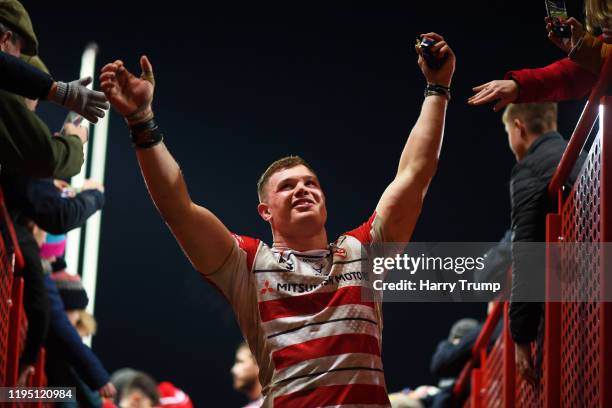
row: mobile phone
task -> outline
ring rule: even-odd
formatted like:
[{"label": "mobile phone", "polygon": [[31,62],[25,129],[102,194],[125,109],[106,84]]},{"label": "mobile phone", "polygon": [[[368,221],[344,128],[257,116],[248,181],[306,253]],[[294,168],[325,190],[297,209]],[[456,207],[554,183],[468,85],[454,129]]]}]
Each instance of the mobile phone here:
[{"label": "mobile phone", "polygon": [[552,18],[552,23],[553,27],[552,30],[555,36],[563,38],[571,38],[571,28],[569,24],[563,23],[568,19],[567,11],[564,0],[545,0],[545,3],[548,17]]},{"label": "mobile phone", "polygon": [[433,69],[437,69],[441,67],[443,63],[445,58],[440,59],[435,56],[432,51],[432,48],[436,41],[422,36],[418,36],[416,40],[416,45],[422,50],[422,54],[425,61],[428,66]]},{"label": "mobile phone", "polygon": [[76,126],[80,126],[84,118],[80,115],[74,112],[69,112],[64,121],[64,124],[69,123],[70,123]]}]

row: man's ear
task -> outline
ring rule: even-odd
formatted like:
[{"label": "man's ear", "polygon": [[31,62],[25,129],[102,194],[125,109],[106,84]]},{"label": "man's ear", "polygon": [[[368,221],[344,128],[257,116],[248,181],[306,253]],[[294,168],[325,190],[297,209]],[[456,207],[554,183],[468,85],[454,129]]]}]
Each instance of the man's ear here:
[{"label": "man's ear", "polygon": [[260,201],[257,208],[258,212],[264,221],[268,221],[272,218],[272,214],[271,214],[269,205],[265,203],[261,202]]},{"label": "man's ear", "polygon": [[4,47],[7,42],[11,40],[12,36],[12,32],[10,31],[6,31],[0,35],[0,48],[3,52],[4,51]]},{"label": "man's ear", "polygon": [[522,140],[526,140],[527,138],[527,129],[525,123],[521,120],[517,118],[516,117],[513,121],[513,125],[519,130],[520,130],[520,136]]}]

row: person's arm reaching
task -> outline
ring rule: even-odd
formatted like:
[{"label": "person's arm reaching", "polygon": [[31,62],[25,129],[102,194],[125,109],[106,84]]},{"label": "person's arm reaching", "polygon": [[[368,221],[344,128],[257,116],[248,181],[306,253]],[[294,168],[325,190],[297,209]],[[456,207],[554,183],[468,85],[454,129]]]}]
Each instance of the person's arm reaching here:
[{"label": "person's arm reaching", "polygon": [[84,78],[67,83],[59,81],[54,81],[50,75],[25,62],[18,58],[0,51],[0,88],[13,93],[32,99],[48,100],[75,112],[81,115],[91,122],[96,123],[98,119],[104,117],[106,111],[109,107],[108,101],[102,92],[92,90],[85,87],[92,81],[91,77]]},{"label": "person's arm reaching", "polygon": [[91,215],[102,208],[104,204],[103,186],[90,180],[86,180],[82,191],[73,197],[64,197],[51,180],[47,179],[29,179],[26,188],[27,206],[24,210],[24,214],[31,219],[42,229],[52,234],[63,234],[75,228],[81,227]]},{"label": "person's arm reaching", "polygon": [[[568,58],[564,58],[545,67],[510,71],[506,73],[504,79],[491,81],[473,88],[475,94],[467,100],[470,105],[480,105],[497,101],[493,109],[499,111],[511,103],[556,102],[567,100],[579,99],[587,95],[594,85],[597,79],[596,75]],[[554,35],[552,25],[548,19],[546,27],[550,40],[567,53],[578,44],[579,40],[582,36],[582,27],[573,17],[567,20],[572,30],[572,36],[569,40],[560,38]]]},{"label": "person's arm reaching", "polygon": [[103,67],[100,78],[101,86],[114,109],[124,116],[131,129],[139,164],[149,192],[159,212],[172,231],[182,248],[193,265],[199,272],[205,275],[212,273],[221,267],[235,244],[231,234],[219,219],[207,209],[193,203],[188,193],[185,181],[178,165],[161,140],[159,130],[153,121],[152,103],[154,86],[152,67],[147,58],[142,56],[140,62],[143,73],[140,78],[129,73],[120,60]]},{"label": "person's arm reaching", "polygon": [[[383,194],[376,209],[382,220],[385,240],[389,242],[407,242],[410,238],[421,210],[423,200],[429,185],[436,171],[441,146],[444,127],[445,114],[449,97],[442,95],[431,95],[425,97],[420,115],[413,128],[402,152],[396,176]],[[424,35],[437,41],[433,49],[435,54],[444,59],[443,65],[437,70],[430,69],[422,55],[421,50],[417,48],[419,54],[418,63],[428,83],[449,88],[455,67],[455,56],[442,37],[434,33]]]},{"label": "person's arm reaching", "polygon": [[27,109],[22,98],[16,95],[0,90],[0,164],[7,167],[25,174],[37,177],[46,177],[67,178],[79,173],[83,160],[83,145],[87,140],[87,129],[77,127],[71,124],[66,124],[62,135],[54,137],[48,127],[32,112]]}]

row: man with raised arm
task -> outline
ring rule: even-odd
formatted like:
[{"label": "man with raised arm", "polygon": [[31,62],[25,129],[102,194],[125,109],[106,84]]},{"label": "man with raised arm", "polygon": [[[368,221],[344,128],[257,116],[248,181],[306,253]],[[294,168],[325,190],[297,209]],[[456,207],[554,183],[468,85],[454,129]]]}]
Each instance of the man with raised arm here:
[{"label": "man with raised arm", "polygon": [[381,358],[382,307],[380,303],[361,299],[361,289],[368,286],[367,274],[359,271],[362,245],[378,242],[404,242],[409,240],[419,215],[424,197],[437,166],[442,140],[446,108],[450,97],[449,89],[455,66],[455,55],[440,35],[431,33],[424,35],[437,42],[431,51],[443,63],[436,71],[428,67],[419,48],[418,63],[428,83],[420,115],[402,151],[396,176],[384,192],[373,214],[363,225],[343,234],[330,245],[325,228],[326,216],[325,196],[314,171],[305,161],[296,156],[285,157],[271,164],[258,181],[259,215],[272,226],[273,244],[269,246],[258,239],[232,234],[213,213],[191,201],[179,167],[165,146],[151,106],[154,87],[152,67],[145,55],[139,60],[143,72],[140,78],[130,74],[119,60],[105,66],[100,77],[101,86],[114,108],[124,116],[130,128],[138,160],[150,194],[156,206],[194,267],[224,294],[234,311],[239,325],[260,368],[260,379],[265,397],[263,407],[389,406]]}]

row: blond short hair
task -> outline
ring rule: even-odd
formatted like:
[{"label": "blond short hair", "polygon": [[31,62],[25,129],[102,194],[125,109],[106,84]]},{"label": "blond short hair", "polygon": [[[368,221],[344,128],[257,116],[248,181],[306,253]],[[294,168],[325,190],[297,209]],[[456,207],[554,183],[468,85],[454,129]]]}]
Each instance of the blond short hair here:
[{"label": "blond short hair", "polygon": [[546,103],[535,103],[513,104],[509,104],[506,108],[502,117],[503,123],[507,125],[514,119],[518,119],[525,123],[528,131],[537,134],[541,134],[557,128],[557,113],[558,109],[556,103]]},{"label": "blond short hair", "polygon": [[97,327],[97,323],[93,315],[84,310],[79,310],[79,316],[76,325],[77,330],[83,333],[88,336],[96,335]]},{"label": "blond short hair", "polygon": [[267,183],[271,176],[276,173],[282,170],[289,169],[297,166],[302,165],[308,168],[311,172],[315,173],[311,166],[302,158],[296,155],[290,155],[275,161],[271,164],[268,167],[260,177],[257,183],[257,191],[260,202],[265,198],[264,190]]}]

